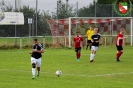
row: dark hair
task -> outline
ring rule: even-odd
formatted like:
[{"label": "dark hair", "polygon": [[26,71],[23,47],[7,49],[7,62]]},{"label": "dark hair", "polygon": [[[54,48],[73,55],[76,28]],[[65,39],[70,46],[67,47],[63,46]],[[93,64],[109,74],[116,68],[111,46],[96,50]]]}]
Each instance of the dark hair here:
[{"label": "dark hair", "polygon": [[125,29],[125,28],[121,28],[120,31],[126,30]]},{"label": "dark hair", "polygon": [[37,39],[34,39],[34,41],[37,41]]}]

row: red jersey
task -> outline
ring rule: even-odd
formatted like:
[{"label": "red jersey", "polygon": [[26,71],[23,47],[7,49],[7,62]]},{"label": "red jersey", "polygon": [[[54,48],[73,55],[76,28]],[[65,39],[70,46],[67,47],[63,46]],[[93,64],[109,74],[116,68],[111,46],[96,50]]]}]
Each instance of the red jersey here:
[{"label": "red jersey", "polygon": [[123,34],[119,33],[116,38],[116,45],[118,46],[122,46],[123,44],[123,39],[121,39],[119,38],[123,38]]},{"label": "red jersey", "polygon": [[75,46],[74,44],[75,48],[78,48],[82,46],[82,44],[83,38],[80,36],[75,36],[73,40],[75,42]]}]

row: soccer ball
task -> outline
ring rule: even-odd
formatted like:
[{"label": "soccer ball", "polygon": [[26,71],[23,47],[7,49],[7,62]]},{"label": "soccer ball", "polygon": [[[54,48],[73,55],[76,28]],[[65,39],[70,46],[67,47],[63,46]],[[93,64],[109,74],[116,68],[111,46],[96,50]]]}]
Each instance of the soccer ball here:
[{"label": "soccer ball", "polygon": [[59,78],[62,74],[63,73],[59,70],[58,71],[57,69],[56,74]]}]

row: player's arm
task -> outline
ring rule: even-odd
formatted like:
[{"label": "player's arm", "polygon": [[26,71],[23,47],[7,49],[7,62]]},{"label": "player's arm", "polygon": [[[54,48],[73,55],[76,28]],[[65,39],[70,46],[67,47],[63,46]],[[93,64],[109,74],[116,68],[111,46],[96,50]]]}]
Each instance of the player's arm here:
[{"label": "player's arm", "polygon": [[33,52],[34,51],[30,51],[29,54],[32,54]]},{"label": "player's arm", "polygon": [[73,49],[75,46],[75,42],[73,42]]},{"label": "player's arm", "polygon": [[101,36],[100,36],[98,41],[94,41],[96,42],[100,42],[101,40]]},{"label": "player's arm", "polygon": [[86,33],[86,36],[88,36],[88,30]]},{"label": "player's arm", "polygon": [[44,50],[42,49],[40,50],[36,50],[36,52],[40,53],[44,53]]},{"label": "player's arm", "polygon": [[92,44],[94,41],[92,38],[91,40]]},{"label": "player's arm", "polygon": [[34,49],[28,53],[31,54],[34,52],[38,52],[38,50]]},{"label": "player's arm", "polygon": [[31,54],[32,54],[35,48],[34,44],[33,47],[33,49],[28,53]]},{"label": "player's arm", "polygon": [[122,40],[127,38],[128,36],[123,37],[122,35],[118,34],[118,39]]},{"label": "player's arm", "polygon": [[120,39],[125,39],[129,37],[127,36],[123,37],[117,37]]},{"label": "player's arm", "polygon": [[94,42],[93,38],[93,34],[91,37],[91,42],[93,43]]},{"label": "player's arm", "polygon": [[87,38],[88,36],[88,30],[85,37]]},{"label": "player's arm", "polygon": [[42,45],[40,45],[40,50],[36,50],[35,52],[41,53],[45,53],[44,52]]},{"label": "player's arm", "polygon": [[73,48],[75,48],[75,39],[74,37],[73,41],[72,45],[73,43]]},{"label": "player's arm", "polygon": [[82,45],[84,44],[83,39],[84,41],[83,37],[81,37],[81,41]]}]

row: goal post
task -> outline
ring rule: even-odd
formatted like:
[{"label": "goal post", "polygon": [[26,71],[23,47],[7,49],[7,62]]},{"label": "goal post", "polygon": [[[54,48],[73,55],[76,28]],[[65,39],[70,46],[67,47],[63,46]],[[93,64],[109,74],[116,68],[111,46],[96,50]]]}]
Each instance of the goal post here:
[{"label": "goal post", "polygon": [[[69,23],[68,22],[69,27],[67,28],[69,28],[69,32],[68,37],[69,43],[68,47],[71,48],[72,42],[72,35],[73,37],[72,32],[73,28],[72,30],[72,24],[82,24],[80,25],[91,24],[89,25],[93,24],[100,29],[100,32],[102,29],[102,33],[104,33],[103,29],[104,30],[106,30],[106,31],[110,30],[110,32],[113,32],[109,35],[117,35],[115,34],[117,33],[113,34],[114,30],[117,32],[119,32],[117,31],[121,29],[119,28],[124,28],[129,30],[130,31],[128,35],[130,35],[130,45],[133,46],[133,26],[132,28],[133,22],[131,21],[133,21],[132,17],[69,17],[68,21]],[[105,34],[101,34],[104,35],[105,35]]]}]

